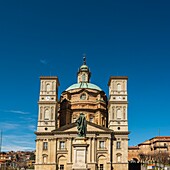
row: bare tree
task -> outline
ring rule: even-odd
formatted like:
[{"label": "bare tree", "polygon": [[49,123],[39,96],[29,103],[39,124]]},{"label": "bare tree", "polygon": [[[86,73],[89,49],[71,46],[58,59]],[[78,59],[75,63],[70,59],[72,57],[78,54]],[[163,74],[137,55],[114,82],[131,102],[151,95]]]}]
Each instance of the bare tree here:
[{"label": "bare tree", "polygon": [[138,156],[141,163],[146,163],[146,162],[148,158],[147,154],[142,153],[141,152]]},{"label": "bare tree", "polygon": [[169,153],[165,152],[159,152],[155,154],[155,161],[160,164],[164,166],[163,167],[165,167],[165,165],[169,163],[169,155],[170,157]]},{"label": "bare tree", "polygon": [[26,161],[19,161],[18,164],[19,169],[24,168],[26,170],[27,166]]}]

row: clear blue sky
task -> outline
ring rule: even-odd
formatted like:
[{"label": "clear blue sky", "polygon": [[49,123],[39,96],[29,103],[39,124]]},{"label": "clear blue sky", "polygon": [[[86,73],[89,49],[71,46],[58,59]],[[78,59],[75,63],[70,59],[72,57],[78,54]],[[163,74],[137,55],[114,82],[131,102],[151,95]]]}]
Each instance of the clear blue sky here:
[{"label": "clear blue sky", "polygon": [[82,64],[82,57],[85,52],[87,56],[87,65],[90,67],[92,74],[91,82],[100,86],[108,95],[108,88],[107,84],[110,76],[119,75],[125,75],[129,77],[128,84],[128,94],[129,106],[128,110],[130,138],[129,145],[135,145],[157,135],[160,128],[160,135],[170,135],[170,28],[170,2],[165,0],[157,1],[150,1],[122,0],[118,1],[110,0],[105,1],[97,0],[82,0],[64,1],[53,0],[49,1],[39,0],[31,0],[27,1],[19,0],[6,0],[0,2],[0,76],[1,80],[0,87],[0,128],[3,129],[3,150],[22,150],[35,149],[35,137],[34,133],[37,123],[39,87],[39,76],[55,75],[59,77],[60,84],[59,94],[72,84],[76,82],[76,75],[78,67]]}]

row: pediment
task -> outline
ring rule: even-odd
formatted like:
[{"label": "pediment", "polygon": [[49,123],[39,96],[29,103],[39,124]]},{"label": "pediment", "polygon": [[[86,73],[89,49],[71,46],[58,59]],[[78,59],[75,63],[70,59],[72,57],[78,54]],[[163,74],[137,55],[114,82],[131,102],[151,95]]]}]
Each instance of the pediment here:
[{"label": "pediment", "polygon": [[[113,131],[105,127],[103,127],[93,123],[87,121],[87,133],[92,132],[113,132]],[[61,128],[54,130],[57,132],[77,132],[77,124],[75,123],[71,123],[71,124],[63,126],[64,127],[59,127]]]}]

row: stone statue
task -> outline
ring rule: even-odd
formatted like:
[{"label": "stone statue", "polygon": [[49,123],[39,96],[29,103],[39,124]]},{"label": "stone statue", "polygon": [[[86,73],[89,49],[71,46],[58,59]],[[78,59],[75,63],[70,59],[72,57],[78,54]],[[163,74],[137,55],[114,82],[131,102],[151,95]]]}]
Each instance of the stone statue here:
[{"label": "stone statue", "polygon": [[78,119],[76,120],[78,132],[78,136],[81,137],[86,137],[86,129],[87,127],[85,115],[82,113],[80,113],[80,115]]}]

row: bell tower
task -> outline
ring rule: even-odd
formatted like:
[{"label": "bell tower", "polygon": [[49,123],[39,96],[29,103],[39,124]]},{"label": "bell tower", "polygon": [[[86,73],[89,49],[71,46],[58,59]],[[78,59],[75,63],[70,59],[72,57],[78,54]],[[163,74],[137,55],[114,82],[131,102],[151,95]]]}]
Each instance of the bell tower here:
[{"label": "bell tower", "polygon": [[[108,127],[113,130],[114,130],[114,135],[113,146],[114,144],[113,151],[113,164],[115,164],[115,169],[119,169],[126,170],[128,169],[128,133],[129,135],[128,129],[128,125],[127,108],[128,104],[127,97],[127,83],[128,77],[124,76],[111,76],[109,80],[108,87],[109,85],[109,93],[108,112],[109,116],[108,121]],[[121,163],[118,166],[117,162]]]},{"label": "bell tower", "polygon": [[38,122],[37,132],[50,132],[56,128],[57,126],[57,120],[58,102],[58,90],[59,82],[58,77],[45,76],[41,76],[43,77],[40,77],[40,92],[38,106],[39,104]]},{"label": "bell tower", "polygon": [[111,76],[109,80],[108,87],[109,85],[109,101],[108,106],[109,116],[108,127],[113,130],[116,131],[128,131],[128,124],[127,109],[128,105],[127,98],[127,83],[128,77],[124,76]]}]

